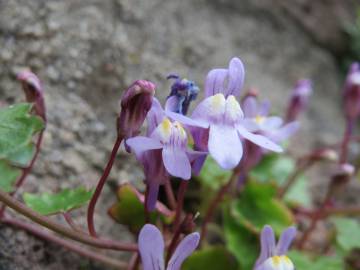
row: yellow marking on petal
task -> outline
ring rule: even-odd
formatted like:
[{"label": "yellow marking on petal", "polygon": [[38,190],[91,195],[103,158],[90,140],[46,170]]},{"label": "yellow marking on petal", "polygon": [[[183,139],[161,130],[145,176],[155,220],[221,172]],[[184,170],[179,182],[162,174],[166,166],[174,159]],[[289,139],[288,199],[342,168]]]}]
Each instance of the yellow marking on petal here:
[{"label": "yellow marking on petal", "polygon": [[254,120],[256,120],[254,121],[258,124],[262,124],[265,120],[266,118],[262,116],[258,115],[257,115]]},{"label": "yellow marking on petal", "polygon": [[164,118],[164,119],[160,125],[158,127],[159,134],[162,138],[164,141],[168,141],[170,139],[171,133],[171,129],[172,125],[171,121],[167,118]]},{"label": "yellow marking on petal", "polygon": [[281,257],[279,256],[273,256],[272,259],[272,261],[275,266],[279,266],[281,262]]},{"label": "yellow marking on petal", "polygon": [[284,255],[280,257],[282,258],[282,259],[286,264],[290,265],[294,265],[293,264],[289,257],[288,257]]},{"label": "yellow marking on petal", "polygon": [[227,120],[232,122],[236,122],[241,118],[243,117],[243,113],[241,109],[240,105],[236,99],[233,95],[231,95],[227,97],[226,103],[226,107],[225,116]]},{"label": "yellow marking on petal", "polygon": [[173,126],[178,130],[178,133],[180,137],[180,139],[185,140],[187,139],[187,135],[185,130],[182,125],[178,122],[174,122]]},{"label": "yellow marking on petal", "polygon": [[222,114],[224,112],[225,106],[225,98],[223,94],[220,93],[215,95],[211,97],[210,96],[211,102],[211,107],[213,114]]}]

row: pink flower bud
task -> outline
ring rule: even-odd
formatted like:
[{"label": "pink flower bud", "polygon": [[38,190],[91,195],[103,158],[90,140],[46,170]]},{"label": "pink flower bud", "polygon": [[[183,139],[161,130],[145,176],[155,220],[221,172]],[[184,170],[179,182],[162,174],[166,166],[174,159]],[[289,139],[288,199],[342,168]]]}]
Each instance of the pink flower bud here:
[{"label": "pink flower bud", "polygon": [[286,122],[290,122],[295,120],[298,118],[299,114],[303,112],[306,109],[310,95],[312,94],[312,84],[310,80],[303,79],[298,81],[294,88],[290,98],[286,115]]},{"label": "pink flower bud", "polygon": [[357,118],[360,114],[360,64],[358,63],[353,63],[350,68],[347,76],[344,88],[344,105],[345,113],[348,118],[353,119]]}]

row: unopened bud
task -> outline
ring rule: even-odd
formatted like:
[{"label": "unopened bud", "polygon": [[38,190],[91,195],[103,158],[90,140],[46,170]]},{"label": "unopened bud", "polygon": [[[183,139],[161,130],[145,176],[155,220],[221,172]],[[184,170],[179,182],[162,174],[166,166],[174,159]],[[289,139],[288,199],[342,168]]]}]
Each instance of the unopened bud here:
[{"label": "unopened bud", "polygon": [[332,149],[326,148],[324,149],[319,149],[312,153],[310,157],[311,159],[315,161],[322,160],[327,161],[331,161],[333,162],[338,161],[339,157],[336,151]]},{"label": "unopened bud", "polygon": [[348,118],[353,119],[357,118],[360,114],[360,63],[353,63],[350,68],[347,76],[344,88],[344,105],[345,113]]},{"label": "unopened bud", "polygon": [[46,114],[44,98],[43,93],[43,88],[41,83],[39,79],[35,74],[30,71],[22,71],[17,75],[17,79],[22,83],[22,85],[26,98],[27,102],[34,103],[34,109],[35,113],[39,116],[45,121],[46,121]]},{"label": "unopened bud", "polygon": [[286,121],[289,122],[296,120],[300,114],[301,113],[305,110],[308,104],[309,98],[312,93],[312,83],[310,80],[304,79],[303,80],[299,80],[295,86],[292,92],[289,102],[286,115]]},{"label": "unopened bud", "polygon": [[155,85],[151,82],[144,80],[137,80],[126,90],[122,97],[121,102],[121,110],[120,114],[118,118],[118,135],[126,139],[135,136],[140,133],[140,129],[145,119],[148,112],[151,108],[154,94],[155,94]]},{"label": "unopened bud", "polygon": [[334,195],[339,194],[350,180],[353,175],[354,175],[355,169],[353,165],[346,163],[339,165],[336,169],[331,181],[331,184],[329,188],[330,193]]}]

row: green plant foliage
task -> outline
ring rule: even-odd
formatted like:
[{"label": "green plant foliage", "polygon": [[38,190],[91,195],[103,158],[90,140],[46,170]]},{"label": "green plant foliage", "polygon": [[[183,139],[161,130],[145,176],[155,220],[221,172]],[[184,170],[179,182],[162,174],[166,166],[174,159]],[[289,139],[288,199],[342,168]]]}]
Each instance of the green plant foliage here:
[{"label": "green plant foliage", "polygon": [[228,181],[231,175],[231,171],[221,169],[214,160],[210,157],[209,156],[206,160],[199,176],[199,179],[203,185],[213,190],[217,190]]},{"label": "green plant foliage", "polygon": [[343,251],[348,252],[355,248],[360,248],[360,225],[358,221],[354,219],[348,218],[343,218],[337,217],[339,218],[332,218],[332,221],[335,226],[337,232],[336,237],[336,242]]},{"label": "green plant foliage", "polygon": [[64,213],[76,208],[80,207],[85,204],[91,199],[93,193],[92,189],[90,192],[83,187],[79,187],[75,189],[65,189],[58,193],[52,194],[46,192],[38,195],[27,193],[23,194],[23,198],[27,206],[39,213],[43,215],[50,215],[58,213]]},{"label": "green plant foliage", "polygon": [[[145,211],[143,203],[140,200],[139,195],[135,189],[129,184],[125,184],[120,186],[117,192],[118,201],[110,207],[108,211],[109,215],[116,221],[121,224],[126,225],[129,229],[131,231],[135,233],[139,232],[141,228],[145,225],[145,218],[144,213]],[[153,211],[150,216],[151,223],[155,223],[156,219],[160,216],[166,222],[171,221],[173,217],[173,213],[168,210],[160,209],[157,206],[157,211]]]},{"label": "green plant foliage", "polygon": [[256,235],[251,232],[241,224],[238,223],[230,214],[228,209],[224,211],[224,233],[226,241],[226,245],[229,250],[235,255],[240,266],[240,270],[251,270],[257,258],[259,250],[259,241]]},{"label": "green plant foliage", "polygon": [[[264,157],[262,161],[251,171],[250,176],[262,182],[274,182],[278,187],[284,184],[289,176],[295,169],[295,162],[292,158],[276,154],[271,154]],[[285,197],[286,201],[293,204],[300,204],[304,206],[311,206],[311,197],[309,192],[307,179],[303,176],[299,176],[299,178],[294,185],[290,188]]]},{"label": "green plant foliage", "polygon": [[19,169],[14,168],[7,163],[6,161],[2,160],[0,160],[0,189],[6,192],[10,192],[13,191],[13,185],[21,174],[21,170]]},{"label": "green plant foliage", "polygon": [[183,270],[197,270],[201,269],[212,270],[237,270],[238,266],[237,262],[233,255],[227,250],[223,247],[219,246],[213,246],[211,247],[205,248],[199,251],[194,252],[184,263],[182,267]]},{"label": "green plant foliage", "polygon": [[249,181],[241,194],[240,198],[231,202],[230,214],[236,220],[251,231],[258,233],[262,230],[263,226],[267,224],[273,227],[274,231],[278,234],[283,230],[294,223],[291,211],[279,200],[275,198],[276,190],[272,184],[268,183],[261,183],[254,181]]},{"label": "green plant foliage", "polygon": [[[21,104],[13,105],[1,110],[0,111],[0,159],[14,159],[14,155],[19,157],[19,152],[23,150],[28,151],[33,135],[44,127],[43,121],[39,117],[30,115],[30,113],[32,106],[31,104],[23,103]],[[16,158],[22,160],[24,158]]]},{"label": "green plant foliage", "polygon": [[289,251],[288,255],[294,264],[297,270],[332,270],[340,270],[344,269],[344,264],[342,259],[338,256],[320,256],[312,259],[310,256],[304,253],[297,251]]},{"label": "green plant foliage", "polygon": [[8,159],[13,165],[21,167],[25,167],[28,165],[35,153],[36,149],[35,145],[32,143],[31,143],[17,151],[10,154],[9,153]]}]

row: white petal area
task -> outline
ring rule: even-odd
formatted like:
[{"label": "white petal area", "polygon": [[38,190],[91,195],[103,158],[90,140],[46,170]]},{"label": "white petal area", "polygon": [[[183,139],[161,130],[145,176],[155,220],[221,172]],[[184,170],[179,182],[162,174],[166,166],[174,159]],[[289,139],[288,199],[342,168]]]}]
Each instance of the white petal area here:
[{"label": "white petal area", "polygon": [[158,140],[151,138],[141,136],[137,136],[137,137],[130,138],[126,140],[126,144],[134,151],[137,156],[142,154],[145,151],[151,150],[158,149],[162,148],[163,146]]},{"label": "white petal area", "polygon": [[165,146],[162,151],[162,155],[165,168],[166,168],[167,172],[173,176],[181,178],[185,180],[187,180],[191,178],[191,165],[188,157],[185,151],[177,147],[167,146]]},{"label": "white petal area", "polygon": [[233,95],[230,95],[226,100],[225,114],[224,117],[226,123],[231,124],[239,123],[239,122],[244,116],[243,112],[240,106],[240,105],[236,99]]},{"label": "white petal area", "polygon": [[283,152],[283,151],[282,147],[276,144],[264,136],[254,134],[248,131],[243,127],[241,125],[237,125],[237,127],[236,128],[240,135],[246,139],[266,149],[276,152]]},{"label": "white petal area", "polygon": [[257,269],[260,270],[294,270],[295,268],[291,260],[286,256],[276,256],[269,258]]},{"label": "white petal area", "polygon": [[208,147],[210,155],[212,156],[223,169],[232,169],[237,166],[240,161],[243,154],[243,146],[236,129],[233,127],[225,125],[214,125],[216,124],[210,126]]},{"label": "white petal area", "polygon": [[245,118],[240,121],[240,125],[242,126],[250,132],[255,132],[260,130],[260,126],[256,123],[257,122],[253,120],[255,119]]},{"label": "white petal area", "polygon": [[197,120],[204,120],[210,123],[218,121],[222,118],[225,112],[226,106],[226,100],[223,94],[216,94],[216,95],[205,98],[195,109],[191,117]]},{"label": "white petal area", "polygon": [[266,117],[264,121],[261,125],[261,128],[265,131],[269,131],[280,128],[283,123],[283,120],[279,117],[273,116],[271,117]]}]

